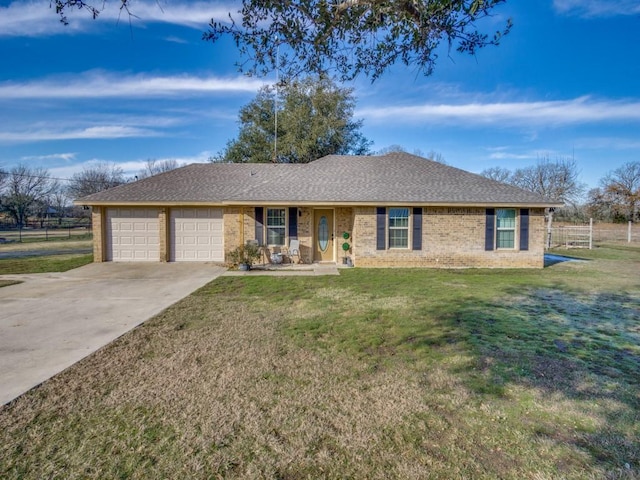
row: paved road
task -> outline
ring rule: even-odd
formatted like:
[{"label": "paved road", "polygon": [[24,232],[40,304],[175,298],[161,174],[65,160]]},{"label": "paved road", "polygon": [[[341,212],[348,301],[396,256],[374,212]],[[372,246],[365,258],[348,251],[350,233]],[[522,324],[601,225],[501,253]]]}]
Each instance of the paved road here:
[{"label": "paved road", "polygon": [[20,275],[2,275],[0,278],[21,280],[25,283],[0,288],[0,405],[5,404],[102,347],[223,273],[224,268],[204,263],[95,263],[64,273]]}]

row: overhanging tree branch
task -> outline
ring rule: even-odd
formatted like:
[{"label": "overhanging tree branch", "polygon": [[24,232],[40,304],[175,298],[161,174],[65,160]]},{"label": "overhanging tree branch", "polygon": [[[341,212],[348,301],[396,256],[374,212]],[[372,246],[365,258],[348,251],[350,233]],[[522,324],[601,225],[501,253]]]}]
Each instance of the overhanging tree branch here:
[{"label": "overhanging tree branch", "polygon": [[[426,75],[432,73],[437,57],[437,49],[443,41],[460,52],[474,54],[482,47],[498,44],[511,27],[511,20],[505,21],[503,27],[491,36],[480,31],[476,26],[477,21],[489,16],[495,7],[507,0],[343,0],[336,2],[309,0],[244,0],[238,16],[230,15],[229,22],[211,22],[209,31],[203,35],[206,40],[217,41],[223,37],[232,37],[242,56],[250,58],[239,65],[240,70],[253,74],[265,74],[277,68],[285,75],[296,75],[301,72],[324,73],[334,70],[342,80],[351,79],[363,73],[375,80],[396,62],[417,66]],[[277,59],[274,53],[277,46],[275,37],[289,48],[289,54]]]}]

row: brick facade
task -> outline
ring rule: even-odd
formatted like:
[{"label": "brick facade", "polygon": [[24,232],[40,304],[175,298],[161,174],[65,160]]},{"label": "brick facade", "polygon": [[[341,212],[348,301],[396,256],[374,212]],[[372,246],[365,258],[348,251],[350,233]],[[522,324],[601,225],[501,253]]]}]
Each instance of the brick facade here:
[{"label": "brick facade", "polygon": [[160,262],[166,262],[170,261],[170,256],[169,247],[170,243],[169,236],[169,208],[160,208],[158,215],[159,243],[159,252]]},{"label": "brick facade", "polygon": [[298,208],[298,239],[300,243],[300,259],[302,263],[309,264],[313,262],[314,230],[314,212],[312,208],[304,207]]},{"label": "brick facade", "polygon": [[[529,209],[529,248],[525,251],[519,251],[520,211],[517,208],[515,249],[485,251],[486,209],[477,207],[422,207],[421,230],[421,250],[412,250],[412,236],[413,209],[410,209],[409,248],[377,250],[377,218],[375,205],[353,207],[334,207],[334,260],[340,264],[347,254],[357,267],[378,267],[495,268],[543,268],[545,233],[544,208]],[[239,245],[256,238],[255,207],[239,207],[223,208],[224,240],[225,256]],[[298,207],[297,212],[297,237],[300,243],[300,258],[303,263],[313,263],[315,235],[314,207]],[[106,244],[105,231],[106,207],[93,207],[92,220],[94,236],[93,254],[95,263],[105,261]],[[160,261],[170,261],[169,208],[159,208],[159,235]],[[345,242],[351,245],[346,254],[341,247]],[[350,238],[344,240],[345,231]]]},{"label": "brick facade", "polygon": [[[343,258],[350,256],[352,257],[354,251],[353,240],[354,216],[354,209],[350,207],[348,208],[335,208],[335,235],[336,259],[338,263],[343,263]],[[346,251],[342,248],[345,243],[349,244],[350,248]],[[348,234],[348,239],[343,238],[345,233]]]},{"label": "brick facade", "polygon": [[544,223],[544,209],[531,209],[529,213],[529,250],[523,251],[518,250],[520,217],[516,220],[516,240],[514,249],[485,251],[486,208],[432,207],[423,208],[422,221],[422,248],[418,250],[411,250],[411,237],[408,249],[393,249],[377,250],[376,231],[376,207],[357,207],[355,212],[353,261],[355,265],[361,267],[424,267],[457,268],[473,267],[482,268],[543,268],[543,261],[545,232]]},{"label": "brick facade", "polygon": [[106,261],[105,252],[106,248],[105,223],[106,220],[105,215],[105,207],[92,207],[92,220],[93,242],[93,254],[94,262],[99,263]]}]

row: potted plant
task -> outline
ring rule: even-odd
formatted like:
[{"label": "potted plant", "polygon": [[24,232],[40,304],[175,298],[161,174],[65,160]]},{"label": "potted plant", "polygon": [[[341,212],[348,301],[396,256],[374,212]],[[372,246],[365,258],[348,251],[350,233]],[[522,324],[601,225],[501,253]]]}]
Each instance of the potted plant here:
[{"label": "potted plant", "polygon": [[350,245],[348,242],[350,235],[348,232],[344,232],[342,236],[345,241],[342,245],[342,249],[344,253],[343,262],[344,266],[348,264],[348,253],[350,249]]},{"label": "potted plant", "polygon": [[228,257],[231,263],[238,267],[239,270],[250,270],[252,264],[261,257],[260,247],[252,243],[248,243],[240,246],[228,253]]}]

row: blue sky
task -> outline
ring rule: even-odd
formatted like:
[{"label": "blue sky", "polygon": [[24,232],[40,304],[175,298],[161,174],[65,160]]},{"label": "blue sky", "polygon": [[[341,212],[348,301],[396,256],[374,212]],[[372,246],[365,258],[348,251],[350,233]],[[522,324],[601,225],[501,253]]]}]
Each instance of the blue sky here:
[{"label": "blue sky", "polygon": [[[211,18],[224,19],[235,3],[227,1],[137,0],[132,6],[137,18],[119,17],[116,0],[107,1],[104,13],[94,22],[86,12],[68,12],[69,26],[62,25],[46,0],[0,1],[0,158],[0,167],[7,169],[20,163],[47,168],[54,177],[65,178],[95,162],[118,163],[130,176],[138,172],[148,159],[175,159],[181,163],[204,162],[238,134],[237,115],[240,107],[251,101],[260,86],[274,81],[275,75],[262,79],[244,77],[236,71],[237,51],[230,42],[211,44],[200,39]],[[434,75],[425,77],[413,67],[397,66],[373,84],[364,77],[345,85],[354,88],[357,101],[356,118],[364,119],[363,134],[373,141],[375,150],[397,143],[410,151],[439,152],[448,164],[474,172],[495,166],[514,168],[531,165],[541,158],[575,158],[583,181],[591,188],[609,171],[640,156],[640,0],[509,0],[480,25],[491,33],[510,16],[515,26],[498,47],[488,47],[472,57],[442,50]]]}]

